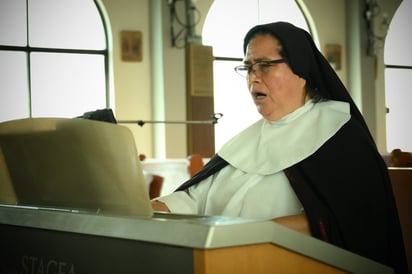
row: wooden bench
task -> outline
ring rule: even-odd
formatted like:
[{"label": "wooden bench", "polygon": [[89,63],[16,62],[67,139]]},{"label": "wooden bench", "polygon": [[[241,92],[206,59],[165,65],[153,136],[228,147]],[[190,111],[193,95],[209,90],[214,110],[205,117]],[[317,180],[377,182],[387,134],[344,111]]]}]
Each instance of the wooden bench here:
[{"label": "wooden bench", "polygon": [[408,262],[409,268],[409,272],[412,273],[412,167],[388,167],[389,173],[398,210],[404,241],[406,254]]}]

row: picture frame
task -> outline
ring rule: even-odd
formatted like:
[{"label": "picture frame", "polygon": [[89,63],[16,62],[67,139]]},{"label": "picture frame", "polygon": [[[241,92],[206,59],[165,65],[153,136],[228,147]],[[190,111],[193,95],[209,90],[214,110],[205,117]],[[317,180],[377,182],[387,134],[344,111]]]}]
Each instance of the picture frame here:
[{"label": "picture frame", "polygon": [[337,44],[327,44],[326,43],[324,53],[325,51],[325,57],[329,63],[335,70],[339,70],[341,69],[342,49],[341,45]]},{"label": "picture frame", "polygon": [[121,57],[122,61],[131,62],[141,62],[142,60],[142,32],[140,31],[121,31],[120,35],[121,47]]}]

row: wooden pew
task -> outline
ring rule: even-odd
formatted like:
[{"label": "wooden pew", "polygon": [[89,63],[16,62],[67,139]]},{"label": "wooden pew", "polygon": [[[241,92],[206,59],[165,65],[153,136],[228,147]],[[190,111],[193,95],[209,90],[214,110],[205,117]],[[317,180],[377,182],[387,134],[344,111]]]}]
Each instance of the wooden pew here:
[{"label": "wooden pew", "polygon": [[407,258],[409,267],[409,272],[412,273],[412,167],[389,167],[388,169],[398,210],[404,241],[406,253]]}]

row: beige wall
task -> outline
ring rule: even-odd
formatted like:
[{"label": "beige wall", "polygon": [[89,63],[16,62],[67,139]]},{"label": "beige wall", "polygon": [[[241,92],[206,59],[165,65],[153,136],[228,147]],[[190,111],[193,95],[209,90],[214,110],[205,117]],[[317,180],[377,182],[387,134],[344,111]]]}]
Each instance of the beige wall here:
[{"label": "beige wall", "polygon": [[322,52],[324,52],[325,46],[327,44],[337,44],[342,46],[342,69],[336,71],[338,75],[344,84],[347,85],[347,67],[346,56],[347,48],[345,43],[346,39],[345,8],[345,0],[303,0],[314,22],[315,27],[318,33],[319,45]]},{"label": "beige wall", "polygon": [[[107,29],[111,32],[112,40],[112,56],[114,88],[114,103],[113,107],[117,120],[151,120],[151,90],[152,86],[151,81],[150,42],[149,37],[150,33],[149,22],[149,0],[101,0],[107,15],[110,25]],[[120,50],[120,31],[124,30],[141,31],[143,36],[143,55],[142,62],[127,62],[121,61]],[[152,131],[150,126],[141,127],[136,125],[128,125],[132,130],[135,136],[139,151],[150,155],[152,152]]]},{"label": "beige wall", "polygon": [[[167,7],[167,1],[159,0],[101,0],[107,12],[112,34],[113,52],[113,69],[115,104],[115,112],[117,120],[151,120],[157,105],[152,102],[153,87],[152,78],[151,55],[156,53],[151,51],[150,37],[151,33],[150,20],[150,1],[162,1],[162,14],[163,36],[163,50],[164,66],[163,70],[164,82],[164,95],[165,105],[164,112],[166,120],[186,120],[185,77],[185,66],[184,49],[171,48],[169,28],[169,11]],[[317,30],[321,49],[328,43],[338,44],[342,45],[342,69],[337,72],[345,85],[349,86],[348,68],[347,28],[345,8],[345,0],[302,0],[310,13]],[[119,40],[119,34],[120,30],[137,30],[143,32],[143,62],[129,63],[120,61]],[[184,125],[165,125],[166,158],[179,158],[186,157],[186,131]],[[154,157],[155,153],[153,146],[153,125],[147,124],[142,127],[135,125],[128,125],[133,131],[139,151],[150,157]],[[382,80],[378,79],[379,93],[369,104],[375,104],[380,113],[371,113],[379,118],[379,125],[373,125],[374,135],[378,136],[377,140],[380,148],[384,148],[385,136],[381,112],[384,107],[384,92],[381,87]],[[202,15],[200,23],[195,31],[200,34],[205,17],[213,0],[196,0],[195,3]],[[375,116],[371,121],[377,121]],[[377,76],[382,77],[381,72]]]}]

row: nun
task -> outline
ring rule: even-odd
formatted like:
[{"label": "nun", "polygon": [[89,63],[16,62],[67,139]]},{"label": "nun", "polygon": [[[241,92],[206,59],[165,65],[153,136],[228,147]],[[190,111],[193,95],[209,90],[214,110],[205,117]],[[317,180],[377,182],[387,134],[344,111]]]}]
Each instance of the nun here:
[{"label": "nun", "polygon": [[293,229],[389,266],[395,269],[395,273],[408,273],[399,220],[387,168],[379,152],[363,117],[347,90],[333,69],[315,45],[309,33],[287,22],[277,22],[255,26],[246,33],[243,46],[244,54],[243,64],[235,68],[236,72],[244,76],[252,99],[262,118],[229,140],[200,171],[171,194],[152,200],[153,210],[190,214],[230,216],[272,220]]}]

